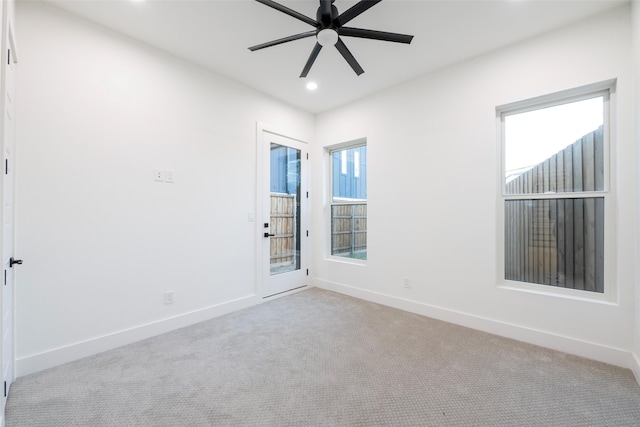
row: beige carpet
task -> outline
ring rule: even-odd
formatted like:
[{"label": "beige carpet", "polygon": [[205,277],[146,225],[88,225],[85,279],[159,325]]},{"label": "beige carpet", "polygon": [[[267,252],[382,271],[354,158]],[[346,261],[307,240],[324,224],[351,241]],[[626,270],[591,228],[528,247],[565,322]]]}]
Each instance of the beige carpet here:
[{"label": "beige carpet", "polygon": [[311,289],[200,324],[18,379],[10,390],[6,426],[409,426],[640,426],[640,389],[630,371],[502,338],[317,289]]}]

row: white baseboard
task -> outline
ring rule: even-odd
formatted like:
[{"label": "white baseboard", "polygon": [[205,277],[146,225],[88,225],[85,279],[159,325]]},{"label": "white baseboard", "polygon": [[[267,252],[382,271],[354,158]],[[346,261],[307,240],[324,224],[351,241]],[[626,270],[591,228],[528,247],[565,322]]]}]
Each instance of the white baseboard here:
[{"label": "white baseboard", "polygon": [[338,283],[315,279],[316,286],[320,288],[333,291],[383,305],[432,318],[467,327],[500,336],[579,356],[590,359],[633,370],[640,385],[640,366],[636,357],[634,370],[632,360],[633,356],[629,351],[588,342],[569,337],[490,319],[410,300],[353,287]]},{"label": "white baseboard", "polygon": [[16,359],[16,378],[49,368],[129,344],[204,321],[259,304],[264,301],[255,294],[245,297],[175,316],[95,338],[50,350],[45,352]]},{"label": "white baseboard", "polygon": [[635,378],[639,385],[640,385],[640,356],[636,354],[632,354],[631,369],[635,377]]}]

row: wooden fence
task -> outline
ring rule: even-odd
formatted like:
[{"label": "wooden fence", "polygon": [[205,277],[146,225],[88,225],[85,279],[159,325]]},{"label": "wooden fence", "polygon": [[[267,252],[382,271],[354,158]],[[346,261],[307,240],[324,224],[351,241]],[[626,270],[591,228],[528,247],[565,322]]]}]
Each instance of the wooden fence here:
[{"label": "wooden fence", "polygon": [[270,262],[272,268],[290,265],[296,266],[296,224],[295,220],[296,214],[296,196],[287,194],[271,193],[270,226],[270,232],[275,235],[270,238]]},{"label": "wooden fence", "polygon": [[[505,279],[599,292],[604,292],[604,197],[579,197],[574,196],[566,198],[526,199],[505,200]],[[603,131],[601,127],[506,184],[506,194],[511,195],[590,191],[604,190]]]},{"label": "wooden fence", "polygon": [[367,204],[341,204],[332,206],[332,217],[331,252],[332,255],[350,255],[356,257],[360,254],[366,254],[367,246]]}]

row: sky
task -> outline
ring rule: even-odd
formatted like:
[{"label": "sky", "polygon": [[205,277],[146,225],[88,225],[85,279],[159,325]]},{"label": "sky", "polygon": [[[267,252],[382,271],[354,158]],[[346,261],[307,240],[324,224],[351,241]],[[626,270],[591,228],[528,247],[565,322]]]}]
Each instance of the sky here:
[{"label": "sky", "polygon": [[596,129],[603,124],[604,111],[603,104],[603,96],[560,105],[532,111],[505,116],[505,164],[506,176],[510,175],[509,171],[532,167],[550,157],[574,142],[586,134]]}]

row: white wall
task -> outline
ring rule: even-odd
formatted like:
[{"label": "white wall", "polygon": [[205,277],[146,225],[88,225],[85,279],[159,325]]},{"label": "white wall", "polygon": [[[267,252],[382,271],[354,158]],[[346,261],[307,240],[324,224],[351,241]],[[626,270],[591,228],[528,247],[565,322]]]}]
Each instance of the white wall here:
[{"label": "white wall", "polygon": [[[248,221],[248,212],[256,210],[256,122],[311,143],[315,118],[216,75],[45,4],[20,1],[16,15],[20,55],[18,75],[17,254],[24,259],[17,282],[17,373],[21,375],[256,302],[255,223]],[[153,168],[175,170],[175,184],[156,183],[152,180]],[[175,304],[163,305],[164,291],[175,291]]]},{"label": "white wall", "polygon": [[[17,254],[26,261],[19,271],[17,287],[17,344],[18,376],[255,302],[255,224],[247,221],[247,212],[256,210],[255,129],[257,120],[305,141],[315,141],[312,170],[323,170],[323,146],[367,136],[369,147],[369,259],[366,267],[328,260],[323,239],[314,239],[312,273],[321,286],[466,325],[626,366],[633,345],[635,245],[637,181],[632,117],[630,8],[625,7],[567,28],[440,71],[315,118],[244,87],[59,10],[36,2],[19,2],[17,20],[20,60],[18,75]],[[619,293],[618,304],[606,304],[529,294],[498,288],[496,245],[497,173],[495,106],[611,78],[618,78],[614,181],[616,209],[614,283]],[[312,236],[327,234],[326,202],[315,196]],[[151,180],[153,168],[175,170],[175,184],[159,184]],[[323,194],[325,181],[315,172],[312,195]],[[165,290],[175,290],[175,304],[167,306],[161,301]],[[402,288],[402,277],[412,278],[412,290]],[[640,326],[636,330],[636,354],[640,353]],[[634,302],[640,307],[640,288]]]},{"label": "white wall", "polygon": [[[634,94],[635,100],[633,112],[633,118],[635,125],[635,134],[637,161],[637,165],[636,170],[640,170],[640,0],[634,0],[632,4],[633,47],[634,71]],[[636,277],[636,290],[635,299],[636,315],[634,328],[635,332],[635,361],[634,372],[639,383],[640,381],[640,262],[636,262],[637,266]],[[640,174],[637,174],[636,178],[638,194],[638,213],[640,213]],[[640,252],[640,224],[636,224],[638,236],[636,250]],[[640,255],[637,251],[636,261]]]},{"label": "white wall", "polygon": [[[314,278],[320,286],[492,332],[629,367],[633,339],[630,326],[634,320],[634,293],[636,209],[635,152],[632,129],[632,105],[630,9],[626,6],[606,14],[442,70],[317,117],[314,159],[322,158],[324,146],[364,137],[368,139],[368,256],[367,267],[326,259],[327,241],[314,240]],[[620,295],[616,304],[598,303],[498,288],[497,249],[498,179],[499,171],[495,115],[496,106],[617,77],[617,138],[614,144],[612,182],[615,189],[614,230],[615,252],[605,255],[613,260],[615,282],[608,282],[605,286],[616,286]],[[328,234],[327,201],[316,198],[313,211],[325,213],[314,217],[315,236]],[[326,182],[314,182],[314,194],[322,193]],[[402,277],[412,278],[413,286],[408,290],[403,288]],[[316,171],[323,167],[322,160],[315,160]]]}]

